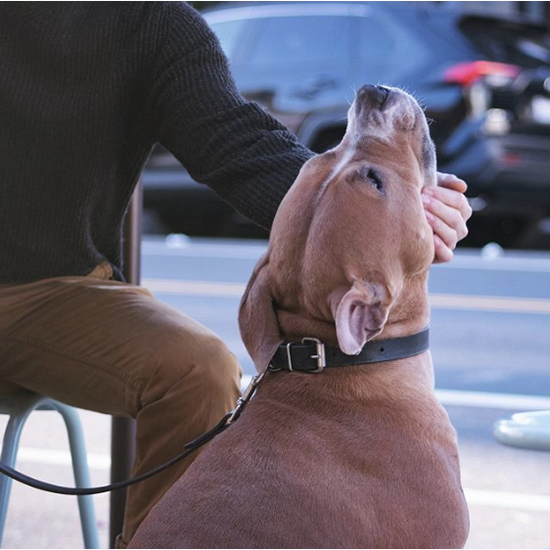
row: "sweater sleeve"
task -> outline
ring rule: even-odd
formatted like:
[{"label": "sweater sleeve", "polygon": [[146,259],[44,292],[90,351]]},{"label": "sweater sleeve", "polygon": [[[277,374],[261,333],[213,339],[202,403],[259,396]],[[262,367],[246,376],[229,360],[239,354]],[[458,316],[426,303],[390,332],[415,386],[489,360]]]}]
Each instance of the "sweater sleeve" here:
[{"label": "sweater sleeve", "polygon": [[178,2],[162,3],[164,11],[160,28],[151,95],[151,105],[156,127],[157,138],[185,167],[196,181],[209,185],[225,200],[246,216],[265,228],[269,228],[280,202],[293,182],[303,163],[314,154],[298,143],[294,135],[256,104],[245,100],[237,91],[229,69],[228,63],[216,37],[199,14],[186,4]]}]

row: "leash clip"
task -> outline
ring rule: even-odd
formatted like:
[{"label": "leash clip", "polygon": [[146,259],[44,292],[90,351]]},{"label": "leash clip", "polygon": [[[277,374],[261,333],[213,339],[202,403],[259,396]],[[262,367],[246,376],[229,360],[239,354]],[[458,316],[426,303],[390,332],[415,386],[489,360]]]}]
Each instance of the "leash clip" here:
[{"label": "leash clip", "polygon": [[226,424],[229,425],[235,422],[238,418],[246,405],[250,400],[253,396],[255,392],[257,387],[264,376],[266,372],[262,372],[264,373],[253,376],[250,383],[244,391],[242,395],[237,401],[235,409],[232,412],[227,420]]},{"label": "leash clip", "polygon": [[326,363],[325,344],[318,339],[313,337],[306,337],[301,340],[302,343],[311,342],[315,343],[316,347],[316,355],[311,355],[310,358],[317,360],[317,370],[308,370],[307,373],[321,373],[325,368],[327,366]]}]

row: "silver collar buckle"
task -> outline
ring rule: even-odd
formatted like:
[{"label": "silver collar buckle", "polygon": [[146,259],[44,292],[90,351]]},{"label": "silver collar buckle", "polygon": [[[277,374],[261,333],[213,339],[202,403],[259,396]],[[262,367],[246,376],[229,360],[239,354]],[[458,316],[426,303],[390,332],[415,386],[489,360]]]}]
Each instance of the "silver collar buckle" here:
[{"label": "silver collar buckle", "polygon": [[302,343],[311,342],[315,343],[316,347],[316,355],[311,355],[310,358],[317,360],[317,370],[308,370],[307,373],[319,373],[323,371],[326,367],[325,344],[318,339],[313,337],[306,337],[301,340]]},{"label": "silver collar buckle", "polygon": [[[288,343],[284,346],[286,353],[286,367],[289,372],[318,373],[322,372],[327,366],[326,361],[325,344],[317,338],[311,337],[306,337],[301,340],[301,344],[310,343],[314,343],[316,347],[316,354],[308,356],[308,357],[317,361],[317,369],[307,370],[300,368],[295,368],[292,356],[292,349],[293,343]],[[276,367],[270,363],[268,366],[268,370],[272,372],[277,372],[283,369],[283,367]]]}]

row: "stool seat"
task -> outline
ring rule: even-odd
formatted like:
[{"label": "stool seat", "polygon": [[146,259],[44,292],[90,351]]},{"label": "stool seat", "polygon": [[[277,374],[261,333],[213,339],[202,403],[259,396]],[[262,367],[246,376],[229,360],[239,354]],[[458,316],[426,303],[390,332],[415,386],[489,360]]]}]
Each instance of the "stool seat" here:
[{"label": "stool seat", "polygon": [[[83,432],[77,409],[48,397],[25,390],[16,393],[0,396],[0,414],[7,414],[9,418],[4,434],[1,456],[0,460],[7,466],[15,467],[20,440],[25,423],[32,412],[45,410],[56,411],[62,416],[67,430],[71,457],[76,487],[91,487],[90,478]],[[84,548],[100,548],[93,498],[91,495],[77,495],[84,544]],[[12,479],[0,473],[0,547],[2,542],[10,496]]]}]

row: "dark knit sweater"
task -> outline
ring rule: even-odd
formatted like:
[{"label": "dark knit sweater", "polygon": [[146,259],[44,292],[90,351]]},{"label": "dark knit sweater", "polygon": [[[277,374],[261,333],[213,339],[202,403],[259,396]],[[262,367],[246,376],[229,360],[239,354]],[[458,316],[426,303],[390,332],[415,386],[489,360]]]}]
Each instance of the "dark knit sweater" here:
[{"label": "dark knit sweater", "polygon": [[280,201],[311,152],[297,144],[293,136],[255,104],[246,101],[237,93],[219,44],[200,16],[183,2],[0,2],[0,283],[22,283],[55,276],[85,275],[105,259],[113,265],[117,279],[121,277],[121,228],[123,217],[137,180],[154,143],[159,142],[173,153],[197,181],[207,184],[232,205],[259,224],[269,228]]}]

